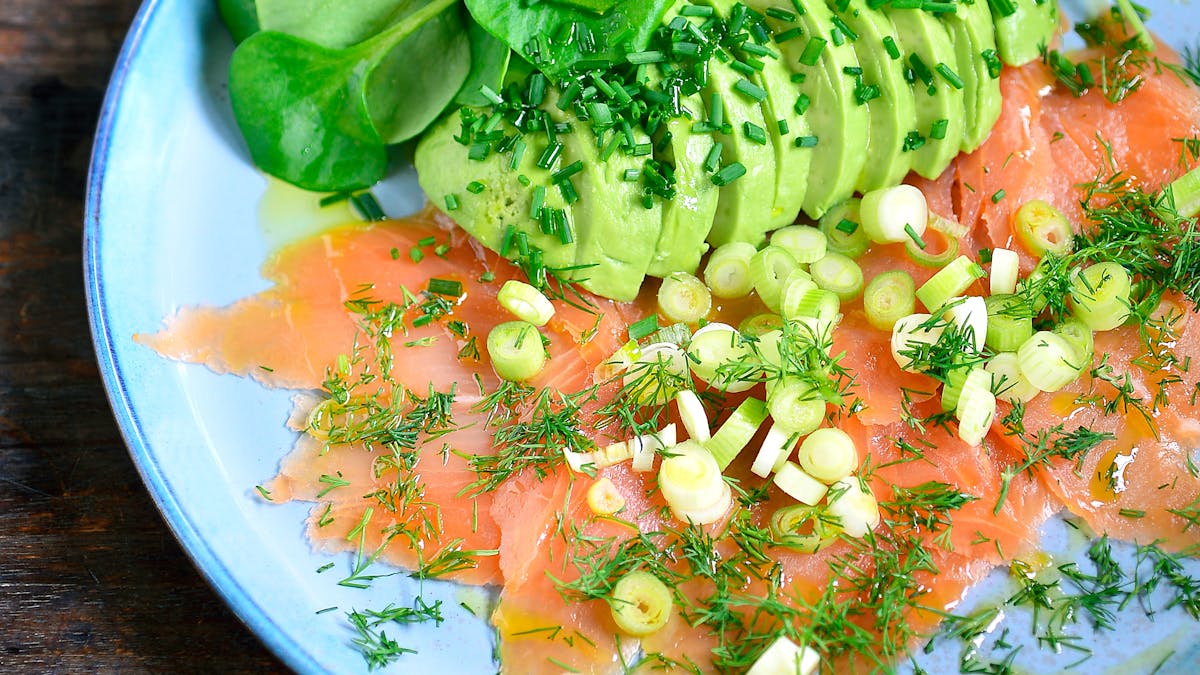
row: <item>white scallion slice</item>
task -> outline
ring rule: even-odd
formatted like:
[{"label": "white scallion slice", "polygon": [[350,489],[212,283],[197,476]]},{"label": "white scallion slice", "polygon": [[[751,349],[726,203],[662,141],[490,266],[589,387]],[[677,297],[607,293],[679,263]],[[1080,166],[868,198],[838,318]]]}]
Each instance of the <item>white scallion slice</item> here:
[{"label": "white scallion slice", "polygon": [[723,482],[719,496],[712,503],[693,509],[682,509],[672,508],[673,515],[682,522],[690,522],[700,525],[710,524],[719,521],[728,514],[733,504],[731,487]]},{"label": "white scallion slice", "polygon": [[802,225],[794,225],[782,228],[772,233],[770,241],[771,245],[780,247],[789,252],[797,264],[809,264],[821,259],[827,252],[828,240],[825,233],[814,227]]},{"label": "white scallion slice", "polygon": [[628,441],[632,454],[631,468],[637,472],[648,472],[653,470],[654,460],[658,451],[664,448],[676,445],[677,441],[676,427],[674,423],[670,423],[654,434],[649,434],[638,436]]},{"label": "white scallion slice", "polygon": [[790,433],[783,429],[776,423],[769,428],[767,433],[751,467],[751,472],[760,477],[765,478],[770,475],[774,468],[789,457],[799,438],[798,434]]},{"label": "white scallion slice", "polygon": [[826,402],[811,385],[795,378],[787,378],[771,389],[768,396],[768,407],[775,424],[791,434],[807,435],[819,427],[826,414]]},{"label": "white scallion slice", "polygon": [[943,306],[952,298],[962,295],[977,279],[983,276],[983,271],[978,264],[964,256],[959,256],[935,274],[916,291],[916,296],[930,312],[939,310]]},{"label": "white scallion slice", "polygon": [[808,435],[801,444],[797,454],[800,466],[812,477],[827,484],[831,484],[850,475],[858,466],[859,458],[856,446],[852,438],[840,429],[832,428],[820,428]]},{"label": "white scallion slice", "polygon": [[735,328],[722,323],[711,323],[696,332],[687,348],[687,359],[693,374],[699,379],[712,386],[727,392],[734,393],[748,390],[758,383],[755,379],[739,379],[727,371],[735,364],[746,361],[753,353],[752,347]]},{"label": "white scallion slice", "polygon": [[862,199],[860,207],[860,215],[862,226],[870,239],[877,243],[900,243],[906,240],[923,235],[927,227],[929,216],[927,200],[921,190],[911,185],[901,185],[867,192]]},{"label": "white scallion slice", "polygon": [[860,199],[851,198],[826,212],[821,218],[818,227],[827,237],[827,250],[839,253],[855,259],[863,255],[869,248],[871,242],[860,222]]},{"label": "white scallion slice", "polygon": [[1081,372],[1080,358],[1075,349],[1064,337],[1048,331],[1039,331],[1029,338],[1017,351],[1018,364],[1022,375],[1033,385],[1041,391],[1052,392],[1060,390],[1075,380]]},{"label": "white scallion slice", "polygon": [[786,494],[800,502],[812,506],[818,504],[825,496],[829,489],[828,486],[806,473],[800,466],[793,462],[787,460],[782,467],[775,473],[774,484]]},{"label": "white scallion slice", "polygon": [[835,293],[841,301],[846,302],[854,299],[862,292],[864,279],[861,267],[852,259],[841,254],[831,252],[810,266],[809,273],[818,287]]},{"label": "white scallion slice", "polygon": [[670,508],[679,511],[690,511],[706,509],[722,498],[723,489],[729,489],[723,479],[720,468],[712,454],[697,442],[685,441],[667,450],[659,468],[658,479],[659,488]]},{"label": "white scallion slice", "polygon": [[596,468],[605,468],[632,459],[633,455],[633,450],[629,441],[620,441],[608,445],[593,452],[593,463]]},{"label": "white scallion slice", "polygon": [[992,252],[990,267],[990,295],[1005,295],[1014,293],[1019,275],[1019,257],[1016,252],[1003,248],[994,248]]},{"label": "white scallion slice", "polygon": [[576,473],[585,473],[585,467],[593,466],[593,454],[589,452],[578,452],[562,447],[562,453],[569,468]]},{"label": "white scallion slice", "polygon": [[800,647],[786,637],[781,635],[764,651],[746,673],[746,675],[811,675],[815,673],[820,664],[820,657],[818,653],[809,647]]},{"label": "white scallion slice", "polygon": [[1127,270],[1117,262],[1101,262],[1086,268],[1072,279],[1069,299],[1074,316],[1094,331],[1107,331],[1122,325],[1129,318],[1132,280]]},{"label": "white scallion slice", "polygon": [[917,358],[931,346],[937,343],[945,329],[945,322],[934,322],[931,314],[913,314],[897,320],[893,328],[891,340],[891,351],[893,358],[902,369],[909,372],[920,372],[921,359]]},{"label": "white scallion slice", "polygon": [[813,288],[803,292],[792,307],[789,303],[781,307],[781,313],[786,320],[794,320],[802,318],[814,318],[829,322],[836,320],[840,312],[841,303],[837,294],[829,290],[818,288]]},{"label": "white scallion slice", "polygon": [[988,311],[986,303],[982,297],[972,296],[953,298],[947,302],[944,317],[960,332],[971,339],[975,352],[981,352],[986,341],[988,330]]},{"label": "white scallion slice", "polygon": [[1021,374],[1016,353],[1010,352],[1005,352],[994,355],[985,365],[985,369],[992,374],[992,382],[991,389],[995,392],[998,399],[1014,404],[1019,402],[1024,403],[1033,399],[1040,391]]},{"label": "white scallion slice", "polygon": [[893,270],[876,275],[865,287],[863,299],[864,309],[869,323],[877,329],[891,331],[899,318],[912,314],[915,310],[915,283],[911,275],[901,270]]},{"label": "white scallion slice", "polygon": [[487,338],[487,351],[495,371],[500,377],[510,381],[523,382],[536,377],[544,368],[547,358],[540,334],[536,326],[526,321],[512,321],[499,324],[490,331]]},{"label": "white scallion slice", "polygon": [[964,408],[971,406],[973,402],[980,392],[992,392],[993,378],[991,373],[982,367],[975,367],[970,369],[963,383],[959,398],[955,407],[955,415],[961,421]]},{"label": "white scallion slice", "polygon": [[673,321],[689,324],[694,324],[707,315],[711,309],[712,299],[711,293],[700,279],[684,272],[676,272],[662,280],[657,296],[659,309],[664,316]]},{"label": "white scallion slice", "polygon": [[517,280],[507,280],[497,295],[497,300],[499,304],[519,319],[537,326],[544,326],[554,315],[555,309],[550,300],[533,286]]},{"label": "white scallion slice", "polygon": [[988,315],[988,329],[986,341],[987,346],[997,352],[1015,352],[1033,333],[1032,309],[1023,297],[1016,295],[999,294],[990,296],[985,299]]},{"label": "white scallion slice", "polygon": [[1041,257],[1048,253],[1063,255],[1070,252],[1073,247],[1073,231],[1070,223],[1056,207],[1042,200],[1030,200],[1019,207],[1013,217],[1015,232],[1019,241],[1034,255]]},{"label": "white scallion slice", "polygon": [[828,505],[830,514],[838,518],[843,532],[852,537],[863,537],[880,523],[880,514],[877,501],[870,490],[863,490],[857,477],[852,476],[839,480],[830,487]]},{"label": "white scallion slice", "polygon": [[714,296],[722,298],[735,298],[744,297],[749,294],[753,287],[751,272],[751,262],[756,252],[754,245],[743,242],[732,242],[720,246],[712,252],[704,270],[704,277],[706,284]]},{"label": "white scallion slice", "polygon": [[[956,411],[959,422],[958,437],[970,446],[979,446],[990,428],[996,413],[996,399],[993,393],[985,388],[967,389],[965,386]],[[985,371],[980,370],[974,372],[982,372],[987,378],[989,387],[991,379]]]},{"label": "white scallion slice", "polygon": [[688,367],[688,358],[683,349],[674,343],[664,342],[651,344],[641,349],[637,359],[627,370],[623,380],[624,385],[629,389],[628,394],[631,400],[642,402],[646,404],[663,403],[671,399],[677,392],[679,384],[687,377]]},{"label": "white scallion slice", "polygon": [[710,422],[704,407],[696,393],[690,390],[681,390],[676,395],[676,402],[680,419],[691,440],[702,443],[708,440],[711,436]]},{"label": "white scallion slice", "polygon": [[668,622],[673,612],[673,597],[670,590],[665,583],[649,572],[639,570],[630,572],[617,581],[613,588],[610,610],[615,623],[622,632],[635,637],[645,637],[662,629]]},{"label": "white scallion slice", "polygon": [[757,398],[749,397],[742,402],[704,445],[713,455],[722,471],[726,469],[732,461],[749,443],[767,417],[768,411],[766,404]]},{"label": "white scallion slice", "polygon": [[750,272],[755,291],[766,306],[773,311],[778,311],[780,300],[786,283],[791,273],[800,267],[788,250],[778,246],[768,245],[754,255],[751,261]]}]

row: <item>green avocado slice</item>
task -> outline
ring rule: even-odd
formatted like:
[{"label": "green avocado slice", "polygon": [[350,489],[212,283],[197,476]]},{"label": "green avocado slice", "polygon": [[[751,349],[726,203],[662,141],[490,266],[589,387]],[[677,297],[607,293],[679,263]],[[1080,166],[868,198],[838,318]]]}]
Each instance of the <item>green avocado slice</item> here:
[{"label": "green avocado slice", "polygon": [[[526,234],[530,246],[543,251],[543,263],[549,268],[567,268],[575,263],[576,246],[573,242],[564,244],[558,235],[543,233],[538,221],[531,214],[535,191],[540,187],[544,190],[544,206],[561,209],[566,206],[558,190],[551,186],[551,172],[535,166],[547,143],[544,136],[525,136],[527,147],[517,167],[511,168],[512,153],[492,154],[482,161],[470,160],[467,148],[454,139],[461,126],[459,115],[450,115],[424,134],[415,151],[414,163],[420,185],[431,200],[462,228],[491,250],[500,252],[509,229]],[[476,181],[484,188],[477,195],[468,190],[467,186]],[[515,258],[519,254],[510,241],[508,257]],[[505,124],[504,132],[512,134],[516,130]],[[527,185],[520,181],[522,174],[529,179]],[[452,209],[448,203],[458,206]]]},{"label": "green avocado slice", "polygon": [[[700,96],[694,95],[683,99],[683,105],[689,116],[672,118],[664,124],[660,134],[669,134],[669,139],[661,152],[661,158],[673,166],[676,192],[674,199],[664,201],[662,207],[662,230],[646,274],[664,278],[675,272],[696,273],[701,258],[708,248],[705,241],[714,222],[720,189],[713,184],[703,165],[714,143],[711,135],[691,132],[691,125],[705,116],[705,108]],[[656,68],[647,84],[652,87],[661,87],[661,75]]]},{"label": "green avocado slice", "polygon": [[912,154],[903,151],[905,138],[916,120],[916,105],[913,89],[905,78],[905,67],[895,42],[895,26],[883,12],[872,8],[867,0],[826,0],[830,7],[859,37],[852,42],[862,68],[861,85],[862,95],[856,97],[856,104],[873,95],[866,103],[870,115],[869,156],[857,183],[858,192],[864,192],[899,184],[912,167]]},{"label": "green avocado slice", "polygon": [[913,73],[912,79],[917,112],[915,128],[911,129],[906,147],[912,156],[912,169],[925,178],[934,179],[942,173],[959,151],[963,137],[965,108],[963,90],[946,75],[958,77],[959,66],[956,51],[946,28],[935,15],[918,8],[908,9],[889,8],[886,13],[896,27],[896,37],[905,63]]},{"label": "green avocado slice", "polygon": [[[648,209],[642,202],[641,183],[625,180],[626,170],[641,170],[644,160],[617,149],[601,159],[602,149],[590,125],[576,122],[573,117],[557,109],[557,92],[547,92],[544,107],[556,121],[572,123],[573,131],[557,136],[564,145],[562,158],[555,168],[560,169],[579,161],[582,168],[570,178],[580,198],[572,205],[573,229],[576,247],[574,265],[578,268],[570,275],[580,286],[598,295],[620,301],[629,301],[636,298],[655,252],[662,228],[663,214],[661,200],[653,200]],[[650,144],[650,139],[638,129],[635,144]]]},{"label": "green avocado slice", "polygon": [[1042,47],[1049,43],[1058,27],[1059,15],[1056,0],[988,0],[994,22],[995,38],[1000,58],[1008,65],[1020,66],[1040,58]]},{"label": "green avocado slice", "polygon": [[965,121],[961,150],[965,152],[973,151],[985,140],[999,117],[1002,107],[996,39],[991,14],[985,0],[962,0],[957,5],[957,11],[941,15],[953,41],[959,66],[958,74],[964,82],[964,99]]},{"label": "green avocado slice", "polygon": [[[801,28],[802,35],[779,44],[784,60],[798,80],[795,87],[796,98],[791,104],[806,115],[811,131],[808,136],[794,136],[793,143],[814,148],[803,205],[804,212],[812,218],[818,218],[831,207],[852,195],[866,163],[870,131],[870,116],[867,106],[855,102],[856,78],[851,74],[861,67],[852,43],[834,24],[834,16],[822,0],[796,0],[805,11],[797,16],[795,3],[781,0],[749,0],[746,4],[766,17],[766,21],[777,38],[795,28]],[[779,18],[786,15],[795,16],[795,22]]]},{"label": "green avocado slice", "polygon": [[[771,229],[794,223],[803,206],[813,154],[812,147],[797,147],[793,142],[794,138],[812,135],[806,115],[797,112],[794,106],[798,92],[791,80],[792,72],[783,61],[777,45],[767,43],[762,45],[770,52],[766,55],[736,54],[761,65],[761,69],[749,79],[763,89],[767,95],[761,102],[767,137],[773,149],[776,165],[775,187]],[[728,21],[736,6],[743,4],[737,0],[705,0],[705,4],[713,7],[720,16]]]}]

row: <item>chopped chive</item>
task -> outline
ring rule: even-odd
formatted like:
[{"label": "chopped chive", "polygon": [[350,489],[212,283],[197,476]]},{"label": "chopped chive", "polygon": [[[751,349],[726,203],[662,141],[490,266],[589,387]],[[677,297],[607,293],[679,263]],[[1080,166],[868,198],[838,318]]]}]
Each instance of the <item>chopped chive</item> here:
[{"label": "chopped chive", "polygon": [[892,7],[896,9],[917,9],[921,7],[923,0],[891,0]]},{"label": "chopped chive", "polygon": [[799,27],[794,27],[775,35],[774,40],[777,44],[782,44],[803,35],[803,30]]},{"label": "chopped chive", "polygon": [[544,169],[550,169],[558,159],[563,150],[563,145],[560,141],[555,141],[548,146],[542,154],[537,163],[538,167]]},{"label": "chopped chive", "polygon": [[819,60],[823,51],[828,43],[825,39],[817,36],[812,36],[809,40],[799,58],[799,62],[804,65],[810,66],[814,66]]},{"label": "chopped chive", "polygon": [[641,174],[640,170],[633,168],[624,170],[623,179],[626,182],[635,182],[639,179]]},{"label": "chopped chive", "polygon": [[413,319],[412,322],[413,327],[421,327],[429,324],[434,320],[434,316],[430,314],[424,314]]},{"label": "chopped chive", "polygon": [[535,187],[533,192],[529,216],[534,219],[538,218],[542,210],[546,194],[546,187],[541,185]]},{"label": "chopped chive", "polygon": [[579,199],[579,195],[573,183],[570,179],[566,179],[557,183],[556,184],[565,203],[569,205],[576,203]]},{"label": "chopped chive", "polygon": [[891,36],[885,36],[882,40],[883,45],[885,50],[891,59],[896,60],[901,57],[901,53],[893,37]]},{"label": "chopped chive", "polygon": [[945,118],[933,122],[929,136],[934,139],[941,140],[945,138],[947,133],[949,120]]},{"label": "chopped chive", "polygon": [[942,0],[923,0],[921,4],[921,10],[935,14],[950,13],[957,13],[956,2],[949,2]]},{"label": "chopped chive", "polygon": [[480,86],[480,94],[494,104],[498,106],[503,104],[503,100],[497,92],[488,85],[485,84]]},{"label": "chopped chive", "polygon": [[417,247],[412,247],[409,252],[409,256],[411,260],[415,263],[420,263],[426,255]]},{"label": "chopped chive", "polygon": [[652,334],[659,329],[658,317],[655,313],[629,325],[628,332],[629,339],[634,340],[639,340]]},{"label": "chopped chive", "polygon": [[436,242],[436,237],[432,236],[421,238],[417,243],[417,246],[422,247],[433,246]]},{"label": "chopped chive", "polygon": [[684,5],[679,11],[679,16],[692,17],[711,17],[714,12],[713,7],[694,5],[689,5]]},{"label": "chopped chive", "polygon": [[400,257],[400,250],[394,246],[390,251],[389,254],[392,260],[398,260]]},{"label": "chopped chive", "polygon": [[723,126],[724,120],[724,108],[722,100],[718,93],[713,93],[710,98],[709,115],[709,122],[714,128],[719,129]]},{"label": "chopped chive", "polygon": [[914,74],[919,78],[927,85],[933,84],[933,75],[931,71],[918,54],[912,53],[909,57],[909,62]]},{"label": "chopped chive", "polygon": [[789,78],[791,83],[796,84],[800,84],[805,82],[807,75],[804,73],[792,73]]},{"label": "chopped chive", "polygon": [[528,187],[531,182],[527,176],[523,174],[519,174],[517,178],[518,182],[523,186]]},{"label": "chopped chive", "polygon": [[373,222],[376,221],[386,220],[386,215],[374,195],[369,192],[364,192],[350,197],[350,203],[363,219]]},{"label": "chopped chive", "polygon": [[511,224],[507,226],[500,245],[499,252],[502,257],[507,257],[510,251],[515,235],[515,227]]},{"label": "chopped chive", "polygon": [[516,170],[522,161],[527,148],[527,145],[523,138],[517,138],[512,145],[512,153],[509,164],[510,170]]},{"label": "chopped chive", "polygon": [[856,84],[854,92],[856,101],[858,105],[863,105],[881,96],[881,89],[876,85],[868,85],[863,83],[860,79]]},{"label": "chopped chive", "polygon": [[832,23],[835,27],[838,30],[845,35],[847,39],[853,42],[859,40],[859,35],[846,24],[841,17],[835,15],[832,19]]},{"label": "chopped chive", "polygon": [[440,257],[445,258],[451,247],[447,244],[442,244],[435,247],[434,251],[435,255]]},{"label": "chopped chive", "polygon": [[514,238],[519,252],[523,256],[528,256],[529,252],[528,235],[524,232],[517,232]]},{"label": "chopped chive", "polygon": [[904,229],[905,232],[910,238],[921,250],[924,250],[928,247],[926,243],[910,224],[906,223]]},{"label": "chopped chive", "polygon": [[746,174],[746,167],[739,162],[735,162],[726,166],[716,173],[712,175],[711,180],[714,185],[721,187],[729,184]]},{"label": "chopped chive", "polygon": [[830,32],[830,39],[834,46],[842,46],[846,40],[845,36],[840,29],[835,27]]},{"label": "chopped chive", "polygon": [[787,120],[783,119],[779,119],[777,122],[777,128],[780,136],[784,136],[789,134],[790,130]]},{"label": "chopped chive", "polygon": [[761,145],[766,145],[767,141],[767,135],[764,128],[749,121],[745,121],[743,127],[744,135],[751,141]]},{"label": "chopped chive", "polygon": [[778,58],[778,54],[772,50],[761,45],[750,42],[746,42],[739,46],[741,50],[749,54],[760,57]]},{"label": "chopped chive", "polygon": [[764,12],[767,16],[787,22],[795,22],[797,19],[797,15],[785,9],[776,7],[770,7]]},{"label": "chopped chive", "polygon": [[1006,192],[1003,188],[995,192],[991,197],[991,201],[994,203],[998,203],[1006,197]]},{"label": "chopped chive", "polygon": [[736,60],[730,63],[730,68],[744,76],[752,76],[758,71],[748,63],[740,60]]},{"label": "chopped chive", "polygon": [[810,148],[815,147],[818,143],[818,137],[814,135],[808,135],[804,136],[800,136],[794,139],[794,146],[798,148]]},{"label": "chopped chive", "polygon": [[802,16],[806,14],[807,10],[802,3],[801,0],[791,0],[791,3],[795,11],[798,16]]},{"label": "chopped chive", "polygon": [[1008,17],[1013,15],[1017,10],[1017,9],[1013,0],[988,0],[988,3],[994,13],[1002,17]]},{"label": "chopped chive", "polygon": [[987,67],[989,76],[995,79],[1000,76],[1002,68],[1002,63],[995,49],[988,49],[981,52],[981,56]]},{"label": "chopped chive", "polygon": [[573,232],[565,211],[561,210],[556,210],[556,220],[558,220],[558,226],[557,230],[560,241],[564,246],[574,241]]},{"label": "chopped chive", "polygon": [[583,164],[581,160],[578,160],[555,172],[551,176],[552,182],[556,183],[567,180],[574,175],[583,171]]},{"label": "chopped chive", "polygon": [[626,54],[626,60],[630,63],[636,65],[659,63],[667,60],[663,52],[655,50],[649,50],[645,51]]},{"label": "chopped chive", "polygon": [[761,87],[744,78],[737,80],[733,88],[740,93],[756,102],[760,102],[766,98],[767,92]]},{"label": "chopped chive", "polygon": [[454,297],[460,297],[463,293],[463,284],[459,281],[436,278],[432,278],[428,281],[427,290],[432,294]]},{"label": "chopped chive", "polygon": [[451,194],[446,194],[444,198],[447,211],[456,211],[460,206],[460,202],[456,194],[450,193]]},{"label": "chopped chive", "polygon": [[844,218],[834,227],[838,230],[847,234],[852,234],[856,232],[860,224]]},{"label": "chopped chive", "polygon": [[1086,63],[1079,63],[1076,69],[1079,80],[1086,88],[1094,87],[1096,83],[1093,75],[1089,67]]},{"label": "chopped chive", "polygon": [[472,144],[468,151],[468,159],[472,161],[483,161],[490,155],[491,149],[490,144],[483,142],[479,142]]},{"label": "chopped chive", "polygon": [[716,142],[710,149],[703,164],[704,169],[710,173],[715,172],[720,165],[720,161],[724,145],[720,142]]},{"label": "chopped chive", "polygon": [[483,273],[480,277],[480,282],[487,283],[495,280],[495,273],[489,270]]},{"label": "chopped chive", "polygon": [[795,112],[800,115],[804,115],[808,109],[811,103],[811,98],[806,94],[802,93],[799,94],[793,107]]},{"label": "chopped chive", "polygon": [[960,90],[964,88],[964,83],[960,76],[951,69],[947,64],[939,62],[936,67],[939,74],[956,89]]},{"label": "chopped chive", "polygon": [[978,255],[978,259],[979,263],[984,264],[988,264],[992,262],[993,256],[993,249],[989,248],[984,248],[979,250]]},{"label": "chopped chive", "polygon": [[483,192],[486,188],[485,184],[479,181],[471,181],[466,187],[467,191],[473,194],[477,195]]},{"label": "chopped chive", "polygon": [[347,200],[351,195],[347,192],[339,192],[324,197],[319,200],[319,206],[323,208]]},{"label": "chopped chive", "polygon": [[856,66],[845,66],[842,70],[844,74],[854,77],[861,76],[863,73],[863,68]]}]

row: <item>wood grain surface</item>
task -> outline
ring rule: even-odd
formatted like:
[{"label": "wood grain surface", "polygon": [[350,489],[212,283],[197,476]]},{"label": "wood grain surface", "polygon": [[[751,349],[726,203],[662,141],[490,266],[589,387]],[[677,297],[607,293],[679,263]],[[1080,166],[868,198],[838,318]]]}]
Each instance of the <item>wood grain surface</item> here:
[{"label": "wood grain surface", "polygon": [[283,672],[283,667],[226,608],[185,556],[148,497],[116,429],[102,389],[89,335],[81,273],[81,233],[87,163],[97,116],[112,65],[138,4],[135,0],[0,0],[0,672]]}]

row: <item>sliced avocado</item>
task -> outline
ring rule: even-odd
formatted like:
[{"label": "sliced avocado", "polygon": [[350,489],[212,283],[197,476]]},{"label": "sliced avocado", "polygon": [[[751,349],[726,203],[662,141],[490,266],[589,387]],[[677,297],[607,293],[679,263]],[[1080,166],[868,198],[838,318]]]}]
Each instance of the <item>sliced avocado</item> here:
[{"label": "sliced avocado", "polygon": [[854,102],[859,105],[865,98],[870,116],[870,132],[867,153],[870,159],[865,165],[856,186],[860,193],[898,184],[911,169],[913,155],[903,151],[905,138],[916,118],[914,91],[905,78],[905,67],[895,41],[895,26],[884,13],[872,8],[869,0],[826,0],[827,4],[858,37],[853,43],[862,69],[861,84],[855,84],[863,92]]},{"label": "sliced avocado", "polygon": [[[662,229],[647,274],[662,278],[679,271],[695,273],[699,266],[700,259],[709,247],[705,241],[715,219],[720,188],[713,184],[702,165],[715,142],[711,135],[691,132],[693,122],[704,118],[705,108],[700,96],[694,95],[683,100],[683,106],[689,112],[689,116],[672,118],[662,126],[661,134],[670,134],[669,139],[661,152],[661,159],[673,165],[676,195],[672,200],[662,202]],[[653,88],[660,87],[661,77],[656,68],[647,84]]]},{"label": "sliced avocado", "polygon": [[[632,156],[619,149],[607,153],[600,147],[591,126],[577,121],[556,107],[557,95],[548,91],[543,107],[556,121],[571,123],[573,131],[556,136],[565,145],[557,168],[569,167],[579,160],[581,169],[570,178],[580,198],[572,206],[572,226],[576,245],[573,278],[582,287],[596,294],[619,301],[629,301],[636,298],[656,249],[662,226],[662,200],[653,200],[649,209],[642,204],[641,183],[625,180],[626,170],[641,170],[644,158]],[[649,144],[650,140],[640,129],[634,141],[638,144]]]},{"label": "sliced avocado", "polygon": [[[776,37],[799,26],[803,35],[779,44],[786,63],[799,81],[794,90],[797,99],[791,103],[805,113],[812,131],[807,137],[795,136],[792,142],[813,147],[812,166],[802,209],[812,218],[818,218],[832,206],[851,196],[866,163],[870,129],[870,116],[867,107],[855,102],[856,77],[851,75],[860,65],[852,43],[834,24],[834,17],[822,0],[796,0],[805,12],[797,16],[795,3],[782,0],[750,0],[745,4],[766,16],[766,21]],[[777,17],[789,15],[795,17],[794,23]]]},{"label": "sliced avocado", "polygon": [[[794,106],[797,94],[796,86],[791,81],[791,70],[783,61],[776,45],[769,43],[762,45],[771,52],[764,56],[740,54],[734,56],[746,56],[761,65],[761,71],[748,78],[768,93],[761,103],[768,139],[774,151],[776,174],[771,230],[794,222],[802,208],[813,154],[813,147],[796,147],[792,139],[812,135],[806,116],[797,112]],[[723,18],[728,20],[735,7],[741,4],[738,0],[704,0]]]},{"label": "sliced avocado", "polygon": [[[550,172],[535,166],[547,142],[544,136],[525,136],[527,147],[517,168],[511,168],[512,153],[492,154],[482,161],[469,159],[468,149],[454,138],[462,126],[459,115],[450,115],[424,134],[415,151],[414,163],[421,187],[431,200],[461,227],[492,251],[501,251],[509,228],[526,234],[530,246],[542,250],[544,265],[554,268],[569,267],[575,263],[576,243],[563,243],[558,235],[543,233],[538,221],[531,214],[535,193],[544,189],[544,204],[552,209],[566,207],[559,192],[552,184]],[[507,256],[517,258],[518,251],[510,240]],[[483,188],[476,194],[468,190],[468,184],[477,183]],[[504,131],[511,134],[516,130],[506,125]],[[519,178],[523,175],[529,180],[526,186]],[[458,208],[450,208],[448,201]]]},{"label": "sliced avocado", "polygon": [[1000,88],[996,45],[991,13],[985,0],[964,1],[957,4],[957,11],[941,14],[942,19],[948,29],[955,47],[959,67],[958,74],[963,81],[965,120],[962,142],[960,149],[965,152],[973,151],[985,140],[1001,113],[1002,101]]},{"label": "sliced avocado", "polygon": [[1020,66],[1039,58],[1043,47],[1049,44],[1059,25],[1059,15],[1056,0],[989,0],[994,26],[996,42],[1000,58],[1008,65]]},{"label": "sliced avocado", "polygon": [[932,179],[940,175],[959,152],[964,128],[964,91],[951,82],[947,74],[957,77],[959,69],[956,51],[946,28],[935,15],[918,8],[908,9],[889,8],[886,13],[896,27],[896,38],[906,65],[911,72],[917,113],[915,127],[909,131],[910,139],[906,144],[912,157],[912,169],[922,176]]}]

